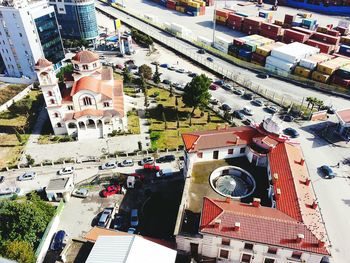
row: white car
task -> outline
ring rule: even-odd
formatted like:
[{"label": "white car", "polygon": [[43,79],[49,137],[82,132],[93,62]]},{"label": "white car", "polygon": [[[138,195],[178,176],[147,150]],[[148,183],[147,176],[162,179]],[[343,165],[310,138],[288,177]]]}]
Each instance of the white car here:
[{"label": "white car", "polygon": [[250,108],[246,106],[246,107],[243,108],[243,112],[247,115],[251,116],[255,114],[254,113],[251,108]]},{"label": "white car", "polygon": [[17,177],[18,182],[19,181],[32,180],[36,177],[36,172],[25,172],[24,174]]},{"label": "white car", "polygon": [[107,162],[101,165],[101,170],[104,170],[113,169],[117,168],[117,164],[116,161],[109,161],[111,162]]},{"label": "white car", "polygon": [[267,111],[268,111],[274,114],[274,113],[278,112],[278,108],[275,106],[269,105],[271,106],[268,106],[266,107]]},{"label": "white car", "polygon": [[134,166],[134,163],[132,159],[127,159],[122,162],[118,164],[120,164],[120,166],[125,167]]},{"label": "white car", "polygon": [[65,167],[61,169],[58,171],[59,176],[60,175],[65,175],[72,174],[74,171],[74,167]]},{"label": "white car", "polygon": [[72,196],[78,197],[81,198],[86,198],[88,196],[89,192],[89,190],[85,188],[80,188],[75,190],[74,190],[72,194]]},{"label": "white car", "polygon": [[143,158],[140,162],[140,165],[149,164],[153,164],[154,162],[154,158],[152,157],[147,157]]}]

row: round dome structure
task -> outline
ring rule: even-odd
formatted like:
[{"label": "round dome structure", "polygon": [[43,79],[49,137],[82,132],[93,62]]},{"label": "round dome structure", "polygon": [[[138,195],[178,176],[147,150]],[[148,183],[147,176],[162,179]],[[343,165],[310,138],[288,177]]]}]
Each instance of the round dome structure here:
[{"label": "round dome structure", "polygon": [[52,65],[52,62],[51,62],[45,58],[40,58],[35,65],[36,68],[44,68],[48,67]]},{"label": "round dome structure", "polygon": [[214,191],[223,196],[228,197],[235,199],[239,199],[247,197],[253,193],[255,189],[256,185],[255,181],[251,174],[239,167],[233,166],[225,166],[215,169],[211,174],[209,180],[210,184]]},{"label": "round dome structure", "polygon": [[263,120],[263,127],[267,132],[275,134],[281,134],[282,128],[282,126],[281,125],[277,123],[276,119],[272,116],[273,117],[268,117]]},{"label": "round dome structure", "polygon": [[77,62],[80,63],[85,63],[87,64],[92,63],[98,60],[99,60],[99,55],[91,51],[87,50],[84,50],[77,53],[76,54],[72,59],[72,60]]}]

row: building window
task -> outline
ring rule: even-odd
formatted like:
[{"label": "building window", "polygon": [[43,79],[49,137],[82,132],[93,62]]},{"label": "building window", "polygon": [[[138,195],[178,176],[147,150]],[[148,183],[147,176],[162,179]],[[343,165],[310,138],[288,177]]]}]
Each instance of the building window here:
[{"label": "building window", "polygon": [[272,254],[277,254],[277,248],[273,247],[268,247],[268,249],[267,253]]},{"label": "building window", "polygon": [[223,245],[230,246],[230,239],[224,238],[222,238],[222,240],[221,244]]},{"label": "building window", "polygon": [[228,250],[220,249],[219,257],[221,258],[228,259],[229,257],[229,251]]},{"label": "building window", "polygon": [[85,97],[83,100],[83,102],[85,106],[90,105],[92,105],[92,101],[90,97]]},{"label": "building window", "polygon": [[52,98],[50,101],[50,104],[54,104],[55,102]]},{"label": "building window", "polygon": [[241,148],[240,147],[240,152],[241,154],[245,153],[245,147]]},{"label": "building window", "polygon": [[275,259],[269,258],[265,258],[264,261],[264,263],[275,263]]},{"label": "building window", "polygon": [[250,243],[245,243],[244,245],[244,249],[249,250],[253,250],[254,245]]},{"label": "building window", "polygon": [[228,149],[228,154],[233,154],[234,150],[235,149]]},{"label": "building window", "polygon": [[88,65],[82,65],[82,66],[84,70],[88,70]]},{"label": "building window", "polygon": [[22,37],[22,33],[19,33],[19,36]]},{"label": "building window", "polygon": [[213,151],[213,159],[218,159],[219,155],[219,151]]},{"label": "building window", "polygon": [[61,12],[64,11],[64,8],[59,8],[59,12],[60,10]]},{"label": "building window", "polygon": [[302,253],[303,252],[295,251],[292,253],[292,258],[295,259],[301,259]]},{"label": "building window", "polygon": [[241,261],[242,262],[246,263],[250,263],[252,258],[252,255],[248,254],[242,254]]},{"label": "building window", "polygon": [[97,66],[97,64],[95,63],[93,63],[93,67],[96,68]]},{"label": "building window", "polygon": [[62,127],[61,123],[57,123],[57,127],[60,128]]},{"label": "building window", "polygon": [[203,152],[197,152],[197,157],[199,158],[203,158]]},{"label": "building window", "polygon": [[71,105],[69,105],[67,106],[68,110],[73,110],[73,106]]},{"label": "building window", "polygon": [[56,113],[54,113],[54,117],[57,118],[59,117],[59,115],[56,111]]},{"label": "building window", "polygon": [[104,107],[110,107],[110,106],[109,102],[105,102],[103,103]]},{"label": "building window", "polygon": [[74,68],[77,69],[79,69],[79,65],[78,64],[74,64]]},{"label": "building window", "polygon": [[48,96],[52,96],[53,95],[52,91],[48,91]]}]

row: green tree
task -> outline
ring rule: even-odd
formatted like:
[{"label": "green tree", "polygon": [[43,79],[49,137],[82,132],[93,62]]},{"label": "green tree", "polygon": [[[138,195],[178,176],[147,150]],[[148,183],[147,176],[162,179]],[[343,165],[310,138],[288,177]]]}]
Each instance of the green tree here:
[{"label": "green tree", "polygon": [[211,116],[210,111],[208,111],[207,122],[208,123],[212,122],[211,121]]},{"label": "green tree", "polygon": [[312,97],[307,97],[306,100],[308,103],[307,108],[308,110],[311,105],[311,111],[313,109],[315,102],[317,99],[318,98]]},{"label": "green tree", "polygon": [[154,83],[159,84],[161,80],[160,77],[162,75],[159,71],[158,64],[156,64],[156,68],[154,73],[153,75],[153,79]]},{"label": "green tree", "polygon": [[126,65],[123,70],[123,79],[124,83],[131,83],[133,78],[132,74],[131,74],[129,69]]},{"label": "green tree", "polygon": [[23,142],[23,140],[17,129],[14,129],[14,130],[16,137],[20,144],[24,143]]},{"label": "green tree", "polygon": [[61,68],[59,72],[56,75],[56,76],[59,80],[59,82],[63,82],[64,80],[64,75],[65,73],[69,73],[73,72],[73,65],[71,64],[69,64]]},{"label": "green tree", "polygon": [[144,93],[146,91],[147,85],[145,79],[143,75],[142,74],[138,80],[138,84]]},{"label": "green tree", "polygon": [[138,70],[139,75],[144,77],[144,78],[148,80],[152,79],[152,68],[149,66],[145,64],[144,64],[140,66]]},{"label": "green tree", "polygon": [[208,77],[203,74],[200,75],[195,77],[194,77],[189,84],[185,87],[182,99],[185,105],[191,107],[192,107],[192,111],[190,115],[190,125],[192,124],[191,119],[194,112],[199,106],[203,106],[204,107],[208,105],[209,100],[211,96],[209,92],[209,87],[211,84],[211,82]]},{"label": "green tree", "polygon": [[36,162],[35,161],[31,156],[32,155],[27,154],[26,157],[27,165],[32,165]]},{"label": "green tree", "polygon": [[321,107],[324,106],[324,102],[322,100],[318,100],[318,98],[315,102],[315,104],[317,107],[317,111],[320,111]]},{"label": "green tree", "polygon": [[36,259],[35,254],[33,248],[28,242],[15,240],[16,241],[9,241],[4,243],[1,250],[1,255],[6,258],[17,261],[19,263],[35,263]]},{"label": "green tree", "polygon": [[145,97],[144,106],[147,107],[148,107],[148,97],[147,92],[145,92],[145,96],[144,99]]}]

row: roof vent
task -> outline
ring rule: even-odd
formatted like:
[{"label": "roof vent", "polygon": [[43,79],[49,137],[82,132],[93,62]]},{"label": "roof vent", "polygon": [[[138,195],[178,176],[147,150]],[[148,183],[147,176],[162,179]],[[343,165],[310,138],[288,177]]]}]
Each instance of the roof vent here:
[{"label": "roof vent", "polygon": [[273,175],[273,179],[276,181],[278,181],[279,175],[278,177],[278,173],[274,173]]},{"label": "roof vent", "polygon": [[231,198],[230,197],[226,197],[225,202],[227,203],[231,203]]},{"label": "roof vent", "polygon": [[260,207],[261,201],[261,199],[259,198],[253,198],[253,204],[252,202],[253,207]]},{"label": "roof vent", "polygon": [[320,240],[318,242],[318,247],[323,248],[321,247],[325,247],[325,243],[324,239]]},{"label": "roof vent", "polygon": [[221,219],[215,219],[214,224],[215,228],[219,228],[221,223]]},{"label": "roof vent", "polygon": [[297,238],[296,239],[297,243],[301,243],[304,238],[304,234],[299,233],[298,235],[297,233]]},{"label": "roof vent", "polygon": [[276,190],[276,200],[278,200],[280,198],[281,194],[281,190],[282,189],[278,188]]},{"label": "roof vent", "polygon": [[240,222],[235,222],[234,226],[234,230],[237,231],[240,229]]}]

